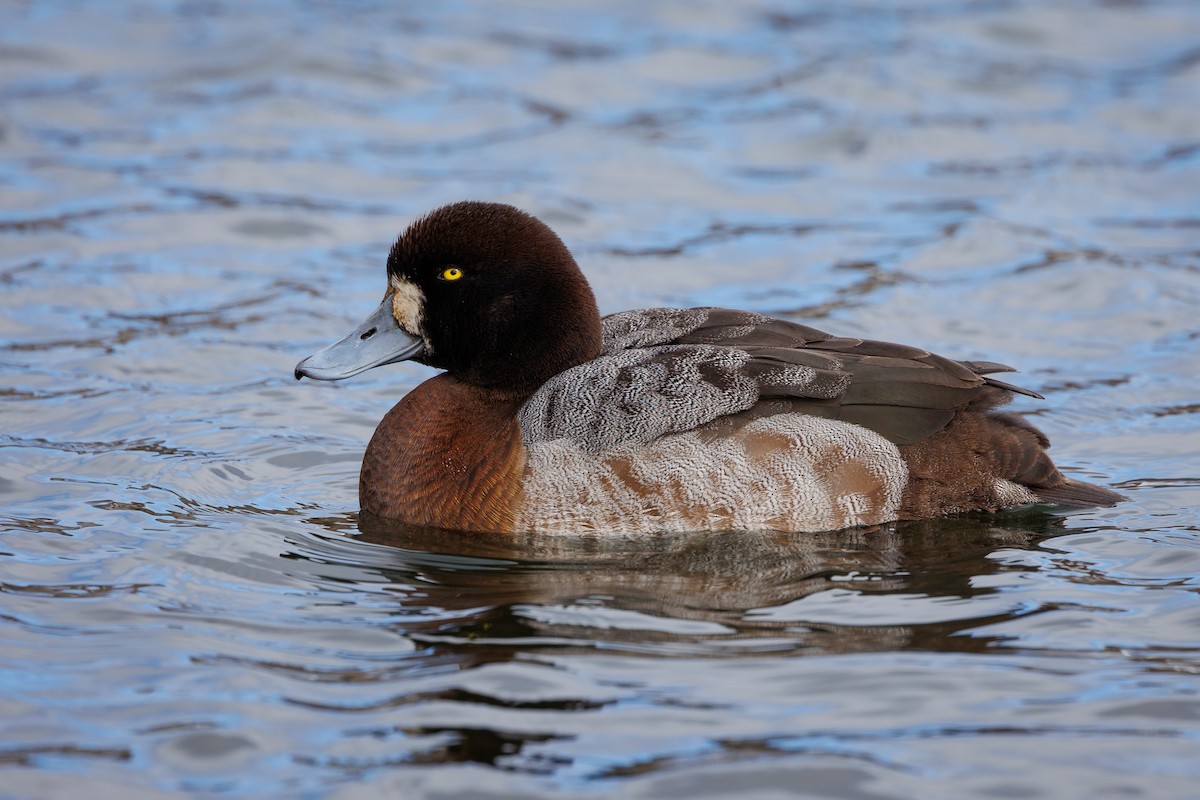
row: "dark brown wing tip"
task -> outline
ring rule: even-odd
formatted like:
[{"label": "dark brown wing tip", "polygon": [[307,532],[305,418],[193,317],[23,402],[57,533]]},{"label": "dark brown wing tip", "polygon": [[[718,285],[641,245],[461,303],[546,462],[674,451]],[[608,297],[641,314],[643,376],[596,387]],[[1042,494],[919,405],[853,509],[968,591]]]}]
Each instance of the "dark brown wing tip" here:
[{"label": "dark brown wing tip", "polygon": [[986,384],[1003,390],[1012,392],[1044,401],[1045,397],[1034,391],[1025,389],[991,377],[984,377],[983,379]]},{"label": "dark brown wing tip", "polygon": [[1015,368],[1007,365],[989,361],[961,361],[962,364],[970,369],[977,374],[982,375],[998,372],[1016,372]]}]

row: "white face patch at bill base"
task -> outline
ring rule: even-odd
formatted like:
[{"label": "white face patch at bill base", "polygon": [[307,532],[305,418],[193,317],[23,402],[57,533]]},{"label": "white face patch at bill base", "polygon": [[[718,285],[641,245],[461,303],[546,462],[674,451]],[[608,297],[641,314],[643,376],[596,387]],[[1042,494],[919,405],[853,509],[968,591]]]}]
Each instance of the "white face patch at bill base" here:
[{"label": "white face patch at bill base", "polygon": [[389,283],[391,294],[391,302],[393,314],[401,328],[407,333],[424,339],[427,347],[429,343],[424,333],[423,326],[425,299],[422,291],[417,285],[406,279],[394,276],[390,276]]}]

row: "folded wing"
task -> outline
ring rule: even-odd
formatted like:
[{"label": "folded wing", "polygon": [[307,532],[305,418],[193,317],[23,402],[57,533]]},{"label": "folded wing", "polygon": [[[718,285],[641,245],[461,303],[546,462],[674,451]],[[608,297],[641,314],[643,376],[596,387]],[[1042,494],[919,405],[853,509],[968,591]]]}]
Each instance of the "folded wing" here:
[{"label": "folded wing", "polygon": [[604,347],[600,357],[559,374],[535,393],[521,411],[521,426],[527,443],[568,437],[595,454],[629,442],[647,442],[668,433],[684,431],[762,405],[761,411],[803,413],[863,425],[899,445],[917,443],[943,428],[959,409],[991,392],[1000,403],[1009,391],[1039,396],[985,376],[1012,368],[990,362],[957,362],[912,346],[833,336],[814,328],[743,311],[703,307],[699,309],[643,309],[604,317]]}]

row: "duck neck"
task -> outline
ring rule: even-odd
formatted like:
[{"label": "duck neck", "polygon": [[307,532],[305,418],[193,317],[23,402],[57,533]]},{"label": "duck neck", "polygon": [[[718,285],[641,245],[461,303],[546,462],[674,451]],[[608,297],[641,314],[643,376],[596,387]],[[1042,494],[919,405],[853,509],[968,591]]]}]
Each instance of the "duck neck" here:
[{"label": "duck neck", "polygon": [[392,408],[379,424],[365,452],[360,478],[360,505],[365,512],[414,524],[469,531],[512,531],[521,499],[521,485],[525,456],[516,414],[526,396],[473,386],[446,373],[423,382]]}]

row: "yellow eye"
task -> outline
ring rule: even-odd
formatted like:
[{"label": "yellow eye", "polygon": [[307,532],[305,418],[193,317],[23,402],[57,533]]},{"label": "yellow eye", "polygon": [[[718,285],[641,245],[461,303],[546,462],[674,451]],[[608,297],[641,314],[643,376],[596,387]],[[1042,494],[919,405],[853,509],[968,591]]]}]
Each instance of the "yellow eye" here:
[{"label": "yellow eye", "polygon": [[441,272],[439,276],[442,280],[453,281],[460,279],[463,275],[462,270],[456,267],[448,267]]}]

